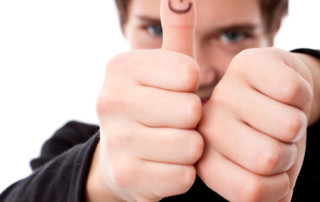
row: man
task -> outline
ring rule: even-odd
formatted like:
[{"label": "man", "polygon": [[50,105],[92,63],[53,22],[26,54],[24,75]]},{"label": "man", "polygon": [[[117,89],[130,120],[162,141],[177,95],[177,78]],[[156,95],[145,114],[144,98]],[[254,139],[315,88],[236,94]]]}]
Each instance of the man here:
[{"label": "man", "polygon": [[[204,196],[208,200],[222,200],[219,195],[230,201],[290,201],[303,161],[306,142],[306,127],[314,125],[318,127],[312,131],[313,137],[319,130],[319,88],[320,64],[317,58],[309,55],[292,53],[267,47],[272,46],[274,38],[286,9],[286,1],[273,1],[284,5],[272,15],[266,11],[271,1],[245,0],[161,0],[161,13],[159,0],[133,0],[129,1],[118,1],[118,5],[128,2],[120,11],[127,16],[122,18],[124,34],[133,49],[140,49],[118,55],[111,60],[106,70],[105,81],[97,102],[97,112],[100,122],[100,138],[93,133],[99,128],[76,123],[70,123],[56,134],[44,147],[42,157],[32,163],[37,170],[33,175],[9,188],[0,199],[22,199],[26,201],[59,201],[63,200],[76,201],[127,201],[190,200]],[[72,142],[62,149],[65,140]],[[315,56],[319,53],[310,50]]]}]

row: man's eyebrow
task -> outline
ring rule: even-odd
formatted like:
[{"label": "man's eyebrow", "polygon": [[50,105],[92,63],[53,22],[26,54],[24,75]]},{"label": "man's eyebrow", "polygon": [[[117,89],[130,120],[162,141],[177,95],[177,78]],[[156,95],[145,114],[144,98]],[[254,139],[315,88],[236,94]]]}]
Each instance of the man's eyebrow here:
[{"label": "man's eyebrow", "polygon": [[[256,24],[250,23],[236,23],[238,24],[223,25],[225,26],[218,27],[213,29],[213,32],[218,33],[220,33],[230,31],[238,31],[253,32],[261,28],[261,26]],[[159,18],[147,16],[142,15],[138,15],[137,17],[136,15],[136,19],[144,23],[147,23],[157,25],[161,25],[161,21]]]},{"label": "man's eyebrow", "polygon": [[225,26],[219,27],[216,29],[215,30],[219,32],[232,31],[249,31],[251,32],[256,30],[260,28],[261,28],[261,26],[254,24],[249,24],[245,23],[247,24],[237,24]]},{"label": "man's eyebrow", "polygon": [[135,17],[137,18],[136,19],[140,21],[153,24],[157,24],[161,25],[161,22],[159,18],[157,18],[146,16],[139,15]]}]

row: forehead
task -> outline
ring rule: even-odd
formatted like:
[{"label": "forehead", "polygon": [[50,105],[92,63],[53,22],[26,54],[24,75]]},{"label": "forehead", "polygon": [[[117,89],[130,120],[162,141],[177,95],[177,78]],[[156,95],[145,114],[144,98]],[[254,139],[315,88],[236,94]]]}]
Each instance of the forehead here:
[{"label": "forehead", "polygon": [[197,26],[201,27],[205,27],[208,23],[213,24],[218,27],[229,26],[237,24],[260,24],[262,20],[259,4],[258,0],[196,0],[197,6]]},{"label": "forehead", "polygon": [[[197,24],[200,26],[209,22],[217,25],[221,24],[225,25],[231,23],[242,23],[245,21],[259,23],[261,20],[261,13],[259,4],[259,0],[196,0],[197,14]],[[129,9],[129,19],[131,15],[132,16],[141,15],[156,19],[160,19],[160,0],[132,0]]]},{"label": "forehead", "polygon": [[128,13],[129,11],[129,18],[133,16],[140,15],[147,16],[156,19],[160,19],[160,0],[130,0],[129,8]]}]

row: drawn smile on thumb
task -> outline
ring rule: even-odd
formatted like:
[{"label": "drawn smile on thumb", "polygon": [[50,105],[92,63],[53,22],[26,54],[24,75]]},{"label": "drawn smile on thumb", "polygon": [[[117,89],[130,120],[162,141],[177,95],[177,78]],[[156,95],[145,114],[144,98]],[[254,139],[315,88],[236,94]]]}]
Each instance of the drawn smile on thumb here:
[{"label": "drawn smile on thumb", "polygon": [[188,55],[194,58],[194,41],[195,29],[196,7],[195,0],[161,0],[161,23],[163,31],[163,38],[162,49],[174,51]]},{"label": "drawn smile on thumb", "polygon": [[[177,8],[174,7],[172,1],[176,1],[174,0],[169,0],[168,3],[169,9],[173,12],[177,14],[183,14],[187,13],[191,10],[192,6],[192,2],[189,2],[187,7],[183,9]],[[184,4],[184,0],[179,0],[179,2],[181,2],[178,4]],[[175,0],[177,1],[178,1],[178,0]]]}]

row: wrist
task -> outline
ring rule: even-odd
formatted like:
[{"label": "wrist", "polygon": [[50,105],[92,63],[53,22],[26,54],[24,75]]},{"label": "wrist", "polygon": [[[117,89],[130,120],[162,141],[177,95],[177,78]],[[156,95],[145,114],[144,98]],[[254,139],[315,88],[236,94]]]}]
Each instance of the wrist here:
[{"label": "wrist", "polygon": [[88,202],[98,202],[113,201],[115,202],[120,201],[118,202],[123,201],[117,197],[107,186],[104,182],[100,170],[99,166],[100,156],[100,140],[96,147],[92,160],[87,180],[86,187],[85,201]]}]

